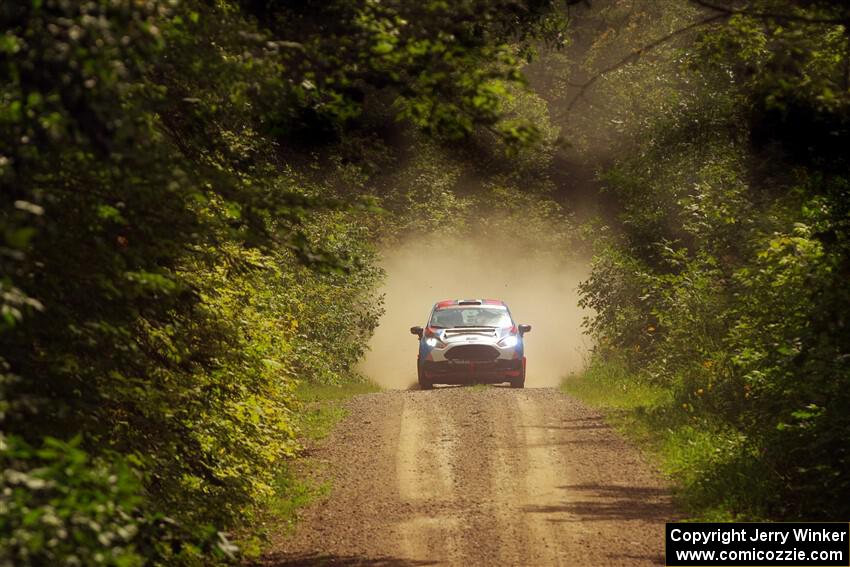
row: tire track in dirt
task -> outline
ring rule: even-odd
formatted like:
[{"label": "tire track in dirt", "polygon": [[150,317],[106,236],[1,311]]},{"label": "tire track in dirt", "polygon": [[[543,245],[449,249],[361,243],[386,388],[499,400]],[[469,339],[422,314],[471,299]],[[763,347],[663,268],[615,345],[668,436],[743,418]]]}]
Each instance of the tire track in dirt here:
[{"label": "tire track in dirt", "polygon": [[[454,458],[455,437],[440,407],[428,406],[422,403],[423,397],[408,396],[404,402],[398,441],[396,472],[400,500],[411,505],[413,510],[423,513],[397,525],[395,531],[403,556],[412,558],[452,564],[459,562],[460,529],[459,519],[449,506],[454,500],[454,478],[451,464]],[[444,505],[441,513],[435,514],[433,510],[434,505]]]},{"label": "tire track in dirt", "polygon": [[263,566],[324,565],[403,567],[418,565],[650,566],[662,564],[664,522],[675,517],[664,482],[636,451],[604,424],[599,414],[553,389],[443,388],[430,391],[390,392],[359,397],[349,403],[349,413],[334,433],[315,453],[314,461],[326,464],[323,475],[333,486],[330,497],[304,511],[295,535],[281,537],[262,562]]},{"label": "tire track in dirt", "polygon": [[525,477],[525,493],[517,495],[514,505],[524,517],[524,522],[529,528],[537,545],[529,549],[526,556],[531,563],[557,566],[570,564],[560,551],[577,549],[579,543],[578,538],[587,531],[581,522],[574,524],[574,529],[562,531],[560,522],[574,521],[576,516],[567,509],[557,511],[547,508],[558,498],[567,499],[571,496],[559,487],[573,483],[568,457],[562,447],[558,445],[557,418],[548,417],[534,399],[523,395],[518,399],[519,413],[517,421],[524,442],[527,470]]}]

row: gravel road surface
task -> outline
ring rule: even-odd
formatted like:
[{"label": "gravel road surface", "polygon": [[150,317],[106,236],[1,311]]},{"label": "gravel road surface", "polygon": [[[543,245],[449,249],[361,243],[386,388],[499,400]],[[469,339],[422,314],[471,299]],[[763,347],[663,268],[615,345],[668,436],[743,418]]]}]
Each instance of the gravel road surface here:
[{"label": "gravel road surface", "polygon": [[642,456],[604,423],[598,413],[554,389],[528,389],[451,387],[425,391],[395,391],[357,397],[348,404],[349,413],[331,436],[312,452],[318,474],[332,485],[331,495],[303,511],[295,534],[281,538],[262,562],[262,566],[329,565],[389,567],[436,565],[491,566],[630,566],[663,565],[664,522],[675,518],[665,483]]}]

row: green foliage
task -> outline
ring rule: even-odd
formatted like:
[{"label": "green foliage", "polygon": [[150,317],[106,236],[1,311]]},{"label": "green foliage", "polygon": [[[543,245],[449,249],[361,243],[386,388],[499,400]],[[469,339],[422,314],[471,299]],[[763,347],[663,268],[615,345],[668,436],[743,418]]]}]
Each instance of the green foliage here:
[{"label": "green foliage", "polygon": [[138,566],[144,563],[138,548],[139,523],[138,508],[141,499],[138,494],[139,480],[125,463],[93,461],[79,446],[80,437],[67,442],[48,437],[41,448],[32,448],[18,437],[7,437],[0,440],[3,444],[2,473],[0,480],[0,533],[5,534],[0,544],[3,565],[44,564],[55,562],[72,565]]},{"label": "green foliage", "polygon": [[[827,5],[802,8],[781,2],[757,2],[698,37],[694,49],[683,54],[689,83],[701,86],[698,92],[683,89],[668,100],[682,102],[677,109],[640,127],[640,141],[602,179],[616,201],[617,218],[612,231],[599,242],[592,275],[582,286],[584,304],[596,311],[587,324],[599,341],[598,356],[623,356],[634,381],[662,386],[675,396],[666,411],[682,426],[670,446],[697,445],[695,460],[677,472],[701,505],[731,516],[782,519],[833,519],[847,515],[847,500],[833,497],[850,489],[847,445],[850,403],[846,390],[848,329],[845,317],[850,301],[845,281],[850,263],[847,228],[848,162],[837,147],[846,144],[850,106],[847,82],[846,30],[837,22],[847,16],[846,7]],[[673,460],[692,461],[685,452]]]},{"label": "green foliage", "polygon": [[[286,498],[276,471],[297,454],[300,413],[307,411],[294,394],[298,382],[339,385],[360,379],[354,370],[381,313],[374,244],[400,226],[380,215],[378,204],[392,210],[396,194],[376,190],[376,172],[402,157],[383,139],[395,129],[421,144],[495,131],[500,155],[536,138],[538,130],[511,107],[510,98],[523,96],[518,49],[528,54],[532,41],[555,40],[563,24],[550,3],[477,0],[450,5],[346,0],[324,3],[127,0],[81,2],[45,0],[0,4],[0,414],[7,442],[0,452],[9,470],[45,482],[51,489],[26,495],[15,488],[12,515],[0,521],[0,537],[18,564],[69,563],[205,565],[226,559],[234,550],[224,534],[253,521],[270,498]],[[65,539],[25,508],[52,519],[47,506],[65,506],[58,517],[79,517],[102,526]]]},{"label": "green foliage", "polygon": [[[283,59],[301,72],[304,100],[312,100],[317,111],[313,118],[328,125],[328,114],[339,121],[358,117],[363,109],[358,101],[378,93],[395,108],[399,117],[440,136],[455,139],[470,135],[478,124],[493,125],[501,121],[500,105],[510,83],[521,83],[518,53],[528,52],[533,42],[541,39],[553,44],[562,43],[565,20],[553,9],[556,3],[550,0],[523,2],[508,0],[465,0],[458,2],[427,2],[421,5],[398,0],[378,3],[361,0],[333,0],[320,6],[247,1],[242,3],[278,36],[286,38],[288,51]],[[534,123],[527,122],[524,129],[501,126],[500,133],[509,141],[522,143]]]},{"label": "green foliage", "polygon": [[642,382],[633,375],[624,360],[613,357],[605,358],[597,357],[590,360],[588,366],[581,374],[571,375],[565,378],[561,385],[563,390],[578,397],[594,406],[608,410],[614,418],[626,416],[623,410],[633,410],[639,407],[642,411],[661,405],[669,399],[669,391],[652,383]]}]

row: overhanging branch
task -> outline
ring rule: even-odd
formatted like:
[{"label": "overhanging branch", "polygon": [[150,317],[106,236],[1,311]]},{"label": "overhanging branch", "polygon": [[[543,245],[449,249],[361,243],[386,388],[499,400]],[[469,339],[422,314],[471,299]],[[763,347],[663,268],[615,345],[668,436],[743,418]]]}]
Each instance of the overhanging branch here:
[{"label": "overhanging branch", "polygon": [[793,14],[785,14],[746,9],[747,8],[732,8],[715,4],[706,0],[689,0],[700,6],[729,16],[738,15],[743,15],[760,19],[770,19],[778,21],[795,22],[819,25],[837,25],[842,24],[847,26],[850,21],[850,13],[840,18],[825,18],[811,17]]},{"label": "overhanging branch", "polygon": [[646,53],[658,47],[679,36],[687,33],[697,28],[730,18],[732,14],[722,12],[692,23],[667,34],[633,51],[615,63],[599,71],[584,83],[573,85],[578,87],[579,91],[573,96],[567,107],[566,112],[571,111],[575,106],[585,95],[588,90],[602,77],[610,73],[620,69],[638,60]]}]

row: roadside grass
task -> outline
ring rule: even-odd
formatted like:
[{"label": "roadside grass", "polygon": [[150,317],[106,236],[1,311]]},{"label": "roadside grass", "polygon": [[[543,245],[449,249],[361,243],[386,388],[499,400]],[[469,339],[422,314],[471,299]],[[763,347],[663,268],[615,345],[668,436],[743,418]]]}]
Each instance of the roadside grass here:
[{"label": "roadside grass", "polygon": [[761,470],[758,459],[747,451],[745,437],[726,426],[697,417],[677,405],[671,390],[643,382],[618,361],[594,359],[583,373],[569,375],[562,382],[560,389],[602,412],[609,424],[654,458],[663,473],[672,481],[674,501],[687,520],[702,521],[761,520],[760,503],[766,501],[770,483],[765,481],[766,471]]},{"label": "roadside grass", "polygon": [[346,416],[347,412],[343,406],[345,401],[357,395],[379,392],[380,388],[374,383],[369,381],[345,383],[341,385],[323,385],[303,382],[296,388],[296,397],[303,405],[302,411],[298,421],[298,428],[303,442],[308,444],[324,439],[333,429],[338,422]]},{"label": "roadside grass", "polygon": [[329,482],[319,480],[322,472],[321,465],[309,459],[309,447],[326,438],[347,414],[344,404],[348,400],[357,395],[382,391],[379,387],[370,381],[344,383],[340,385],[324,385],[301,383],[296,389],[296,397],[301,406],[297,419],[298,438],[301,445],[305,449],[299,457],[281,462],[272,495],[263,510],[259,511],[252,528],[236,537],[246,559],[257,559],[276,536],[292,534],[297,524],[297,514],[300,509],[318,500],[328,497],[332,488]]}]

